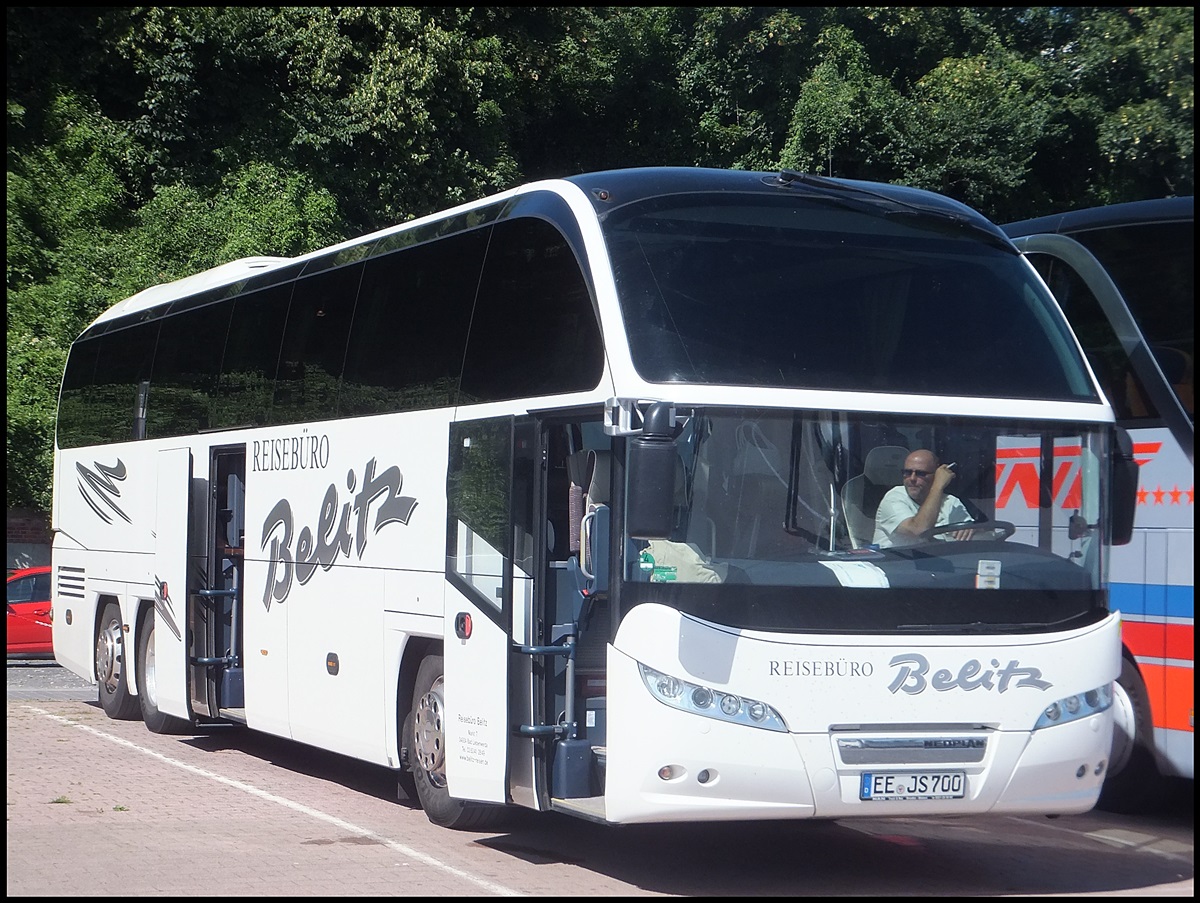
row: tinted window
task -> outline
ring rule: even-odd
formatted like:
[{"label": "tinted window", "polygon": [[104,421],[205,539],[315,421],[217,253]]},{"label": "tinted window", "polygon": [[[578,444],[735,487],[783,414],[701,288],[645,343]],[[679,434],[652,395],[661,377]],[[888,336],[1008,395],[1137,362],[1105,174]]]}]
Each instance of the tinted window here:
[{"label": "tinted window", "polygon": [[88,420],[89,402],[99,348],[99,339],[90,339],[76,342],[71,348],[64,375],[60,394],[56,440],[60,448],[70,448],[101,441],[93,434]]},{"label": "tinted window", "polygon": [[[1194,222],[1140,224],[1074,233],[1073,237],[1090,250],[1104,266],[1125,299],[1138,325],[1150,346],[1162,371],[1189,415],[1194,413]],[[1082,312],[1068,312],[1095,366],[1097,356],[1123,356],[1110,327],[1098,324],[1104,317],[1088,291],[1086,319],[1081,320]],[[1129,388],[1128,414],[1136,417],[1152,413],[1136,394],[1137,388]],[[1084,339],[1081,324],[1107,331],[1102,344],[1090,343]],[[1118,385],[1109,396],[1115,400],[1126,393]]]},{"label": "tinted window", "polygon": [[61,447],[128,441],[134,438],[134,416],[139,384],[150,377],[159,325],[157,320],[106,334],[78,343],[72,350],[64,378],[59,413],[58,440]]},{"label": "tinted window", "polygon": [[498,590],[502,585],[504,560],[511,555],[509,526],[513,436],[513,422],[510,417],[451,425],[450,458],[447,478],[448,554],[448,572],[457,575],[478,592],[478,602],[500,609],[501,604]]},{"label": "tinted window", "polygon": [[98,431],[106,437],[105,441],[118,442],[138,438],[134,433],[134,416],[140,383],[150,380],[159,329],[159,322],[151,322],[107,334],[101,338],[99,358],[90,403]]},{"label": "tinted window", "polygon": [[289,309],[269,422],[286,423],[332,418],[336,414],[338,386],[345,360],[348,337],[363,266],[359,263],[321,272],[296,283]]},{"label": "tinted window", "polygon": [[614,210],[603,222],[635,367],[648,380],[911,393],[1093,400],[1095,393],[1071,334],[1041,283],[1031,277],[1019,257],[984,234],[933,215],[883,215],[887,207],[835,205],[798,196],[767,198],[732,195],[672,195]]},{"label": "tinted window", "polygon": [[501,222],[495,227],[477,299],[463,372],[461,404],[588,390],[597,386],[603,370],[603,349],[599,329],[580,266],[569,244],[553,226],[542,220],[526,218]]},{"label": "tinted window", "polygon": [[1042,254],[1028,254],[1030,261],[1041,273],[1070,320],[1117,418],[1122,421],[1157,419],[1159,415],[1150,405],[1149,396],[1133,368],[1120,340],[1094,294],[1073,267],[1058,259]]},{"label": "tinted window", "polygon": [[222,370],[213,407],[212,422],[213,427],[231,427],[267,424],[273,393],[282,337],[292,291],[292,284],[285,284],[238,298],[234,303],[230,333],[223,356]]},{"label": "tinted window", "polygon": [[211,424],[211,405],[216,390],[219,368],[227,336],[232,302],[221,302],[167,316],[162,322],[147,408],[147,438],[187,435],[208,429]]},{"label": "tinted window", "polygon": [[368,260],[359,295],[339,398],[339,415],[347,416],[448,406],[454,404],[474,297],[487,244],[488,228],[465,233]]}]

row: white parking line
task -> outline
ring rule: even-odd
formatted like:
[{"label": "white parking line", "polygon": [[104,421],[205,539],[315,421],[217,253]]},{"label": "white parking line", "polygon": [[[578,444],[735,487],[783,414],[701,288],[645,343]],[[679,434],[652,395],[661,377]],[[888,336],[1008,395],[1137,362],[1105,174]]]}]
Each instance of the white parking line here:
[{"label": "white parking line", "polygon": [[171,758],[126,740],[72,720],[32,706],[24,706],[28,710],[65,725],[77,728],[98,737],[147,755],[162,762],[309,816],[384,845],[400,854],[474,884],[486,892],[503,896],[524,896],[520,892],[464,871],[418,850],[336,817],[237,780],[228,778]]}]

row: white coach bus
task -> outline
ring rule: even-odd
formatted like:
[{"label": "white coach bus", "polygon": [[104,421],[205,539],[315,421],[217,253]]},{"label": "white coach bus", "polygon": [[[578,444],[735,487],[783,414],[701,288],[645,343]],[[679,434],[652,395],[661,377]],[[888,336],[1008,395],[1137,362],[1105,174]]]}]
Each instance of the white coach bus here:
[{"label": "white coach bus", "polygon": [[[1120,615],[1111,610],[1105,580],[1111,546],[1130,540],[1136,472],[1130,447],[1048,287],[998,228],[964,205],[922,190],[796,174],[649,167],[541,181],[301,257],[245,259],[132,296],[104,313],[73,343],[62,384],[55,454],[53,631],[57,661],[96,683],[105,712],[166,733],[234,723],[391,768],[437,825],[480,828],[508,806],[560,811],[609,823],[1087,811],[1097,801],[1113,741],[1112,686],[1121,669]],[[950,489],[971,517],[888,548],[875,543],[873,512],[922,448],[955,467]]]}]

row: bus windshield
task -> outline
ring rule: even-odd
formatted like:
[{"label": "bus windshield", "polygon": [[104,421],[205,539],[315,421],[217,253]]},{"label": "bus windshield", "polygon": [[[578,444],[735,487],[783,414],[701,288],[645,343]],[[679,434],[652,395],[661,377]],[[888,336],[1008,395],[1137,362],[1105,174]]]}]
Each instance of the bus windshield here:
[{"label": "bus windshield", "polygon": [[[948,416],[913,418],[826,412],[709,408],[688,411],[675,443],[677,453],[674,524],[669,537],[646,540],[628,536],[622,607],[652,598],[720,623],[743,628],[843,632],[914,631],[1023,632],[1090,622],[1106,611],[1101,579],[1104,436],[1095,425],[991,422]],[[917,536],[887,528],[886,510],[902,511],[906,497],[919,496],[933,473],[911,463],[938,461],[953,468],[942,516],[932,529]]]},{"label": "bus windshield", "polygon": [[1097,398],[1077,346],[1048,291],[1002,237],[955,225],[945,217],[904,211],[903,217],[878,205],[851,204],[836,198],[701,193],[670,194],[619,207],[606,215],[603,224],[634,365],[644,379],[658,383],[691,383],[1083,401]]}]

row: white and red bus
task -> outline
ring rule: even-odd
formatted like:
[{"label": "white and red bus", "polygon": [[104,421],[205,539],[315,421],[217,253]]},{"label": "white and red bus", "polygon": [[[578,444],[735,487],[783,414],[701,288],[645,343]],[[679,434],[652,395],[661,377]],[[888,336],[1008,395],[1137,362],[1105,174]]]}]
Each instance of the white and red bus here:
[{"label": "white and red bus", "polygon": [[1102,802],[1111,808],[1134,809],[1151,803],[1166,786],[1158,777],[1194,778],[1194,197],[1173,197],[1096,207],[1004,225],[1053,288],[1122,424],[1132,436],[1139,474],[1134,540],[1114,552],[1109,574],[1112,603],[1123,616],[1124,656],[1116,703],[1117,721],[1113,759]]},{"label": "white and red bus", "polygon": [[[999,228],[959,202],[915,189],[798,174],[648,167],[537,182],[301,257],[244,259],[129,297],[98,317],[72,345],[61,389],[54,464],[54,654],[65,667],[96,682],[104,711],[166,732],[238,724],[391,768],[437,825],[478,828],[512,805],[613,823],[1086,811],[1095,804],[1109,765],[1121,627],[1105,582],[1112,547],[1130,539],[1136,464],[1076,338],[1043,280]],[[945,525],[909,546],[875,547],[872,513],[914,450],[925,448],[956,466],[951,490],[971,513],[969,541],[948,541],[964,524]]]}]

